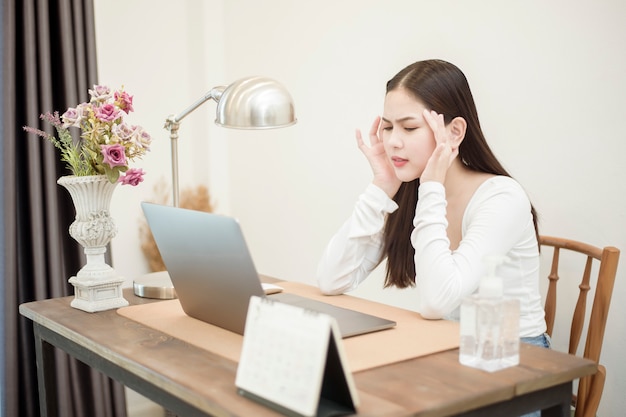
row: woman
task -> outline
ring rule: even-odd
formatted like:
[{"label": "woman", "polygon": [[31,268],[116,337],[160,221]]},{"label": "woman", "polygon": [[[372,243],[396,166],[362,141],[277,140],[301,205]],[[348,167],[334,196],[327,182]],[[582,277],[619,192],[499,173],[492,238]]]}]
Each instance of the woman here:
[{"label": "woman", "polygon": [[341,294],[355,289],[381,261],[387,259],[385,286],[416,287],[418,312],[427,319],[458,318],[458,308],[465,297],[477,291],[481,277],[486,273],[484,258],[489,255],[506,255],[510,260],[498,268],[498,275],[503,278],[504,296],[520,299],[520,336],[523,341],[549,347],[539,287],[539,252],[536,214],[524,190],[502,167],[487,144],[480,126],[474,101],[466,77],[456,66],[442,60],[428,60],[414,63],[401,71],[388,82],[382,118],[376,118],[369,133],[370,146],[364,143],[360,131],[355,132],[358,146],[370,163],[374,179],[359,199],[352,215],[331,240],[319,264],[318,283],[324,294]]}]

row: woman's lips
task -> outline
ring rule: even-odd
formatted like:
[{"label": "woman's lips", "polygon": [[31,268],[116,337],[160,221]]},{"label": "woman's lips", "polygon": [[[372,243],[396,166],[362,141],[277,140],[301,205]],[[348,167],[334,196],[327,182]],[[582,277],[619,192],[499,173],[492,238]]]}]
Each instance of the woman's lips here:
[{"label": "woman's lips", "polygon": [[391,159],[394,166],[398,168],[404,166],[408,161],[409,160],[397,157],[392,157]]}]

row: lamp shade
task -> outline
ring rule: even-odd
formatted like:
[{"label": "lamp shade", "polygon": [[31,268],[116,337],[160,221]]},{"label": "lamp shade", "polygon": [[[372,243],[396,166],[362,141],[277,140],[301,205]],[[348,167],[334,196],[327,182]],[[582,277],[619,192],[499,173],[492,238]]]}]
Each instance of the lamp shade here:
[{"label": "lamp shade", "polygon": [[226,87],[218,87],[214,89],[213,93],[217,102],[216,119],[216,124],[223,127],[241,129],[265,129],[285,127],[296,123],[295,111],[292,98],[287,90],[279,83],[269,78],[263,77],[248,77],[236,81]]}]

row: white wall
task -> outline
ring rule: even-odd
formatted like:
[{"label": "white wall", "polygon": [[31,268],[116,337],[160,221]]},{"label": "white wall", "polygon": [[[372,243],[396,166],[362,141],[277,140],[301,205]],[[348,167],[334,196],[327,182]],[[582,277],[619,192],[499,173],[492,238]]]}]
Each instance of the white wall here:
[{"label": "white wall", "polygon": [[[454,0],[428,1],[319,0],[315,2],[288,0],[167,1],[163,0],[96,0],[100,81],[113,85],[124,84],[135,96],[136,122],[149,129],[155,139],[152,153],[144,161],[150,178],[137,189],[121,187],[114,196],[114,214],[121,230],[113,243],[114,267],[129,279],[147,271],[138,242],[139,201],[151,198],[154,181],[169,178],[169,141],[162,123],[169,114],[179,112],[212,87],[248,75],[266,75],[281,81],[293,94],[300,123],[288,129],[262,132],[241,132],[215,128],[212,122],[215,106],[211,102],[185,120],[180,131],[184,182],[209,184],[218,210],[240,218],[259,272],[290,280],[314,282],[316,262],[329,237],[350,213],[355,200],[370,179],[369,167],[354,144],[354,128],[368,129],[372,119],[381,111],[385,82],[404,66],[419,59],[442,58],[461,66],[470,81],[486,136],[504,165],[525,186],[541,216],[541,232],[626,249],[626,190],[623,159],[626,138],[620,127],[626,110],[626,58],[624,54],[626,3],[618,0],[489,1],[473,2]],[[609,372],[599,413],[601,417],[621,415],[626,407],[626,370],[622,356],[626,348],[625,267],[618,271],[602,358]],[[380,270],[357,294],[411,309],[412,291],[381,290]]]},{"label": "white wall", "polygon": [[[222,20],[222,1],[197,0],[180,2],[143,0],[95,0],[96,29],[99,75],[99,82],[116,89],[122,86],[132,95],[135,112],[128,119],[145,128],[153,139],[151,150],[141,161],[134,162],[133,166],[143,168],[147,173],[145,181],[137,187],[121,186],[115,191],[112,210],[118,230],[112,250],[115,269],[131,283],[134,277],[147,272],[147,265],[139,246],[139,224],[144,219],[138,202],[145,200],[161,202],[162,186],[171,187],[170,141],[168,131],[163,128],[167,117],[181,112],[201,97],[212,87],[223,82],[224,46]],[[218,200],[220,208],[228,208],[228,182],[216,180],[228,177],[227,161],[221,148],[223,129],[218,129],[212,122],[216,109],[208,103],[184,119],[180,126],[178,145],[181,189],[210,184],[211,192],[223,196]]]}]

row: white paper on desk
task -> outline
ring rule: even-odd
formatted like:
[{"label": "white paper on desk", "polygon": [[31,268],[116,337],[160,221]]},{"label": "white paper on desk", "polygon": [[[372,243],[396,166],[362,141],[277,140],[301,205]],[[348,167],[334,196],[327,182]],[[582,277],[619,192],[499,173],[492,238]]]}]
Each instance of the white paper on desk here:
[{"label": "white paper on desk", "polygon": [[[320,408],[323,383],[327,383],[327,378],[333,378],[332,384],[339,386],[339,392],[345,392],[348,398],[334,398],[330,401],[331,407],[354,412],[357,403],[356,392],[351,375],[346,369],[341,339],[336,322],[331,316],[264,298],[252,296],[249,305],[240,360],[235,383],[241,395],[247,395],[271,407],[275,406],[302,416],[315,416]],[[328,358],[340,361],[333,371],[331,377],[325,374]],[[328,405],[329,401],[324,399],[324,406]]]}]

